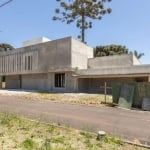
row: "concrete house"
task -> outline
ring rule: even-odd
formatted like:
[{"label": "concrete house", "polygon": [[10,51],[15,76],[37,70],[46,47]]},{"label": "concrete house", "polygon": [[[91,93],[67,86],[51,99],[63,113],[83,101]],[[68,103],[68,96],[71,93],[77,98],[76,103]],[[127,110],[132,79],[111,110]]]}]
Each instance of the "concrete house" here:
[{"label": "concrete house", "polygon": [[93,56],[93,48],[86,45],[75,39],[70,37],[60,39],[51,41],[46,38],[41,38],[29,41],[23,42],[23,47],[10,51],[4,52],[0,52],[0,88],[4,88],[3,83],[5,83],[5,88],[10,89],[15,89],[38,90],[52,92],[100,92],[100,88],[106,81],[109,85],[112,82],[118,81],[125,82],[129,81],[144,82],[150,82],[150,65],[141,65],[139,61],[132,55],[109,56],[105,57],[95,58]]}]

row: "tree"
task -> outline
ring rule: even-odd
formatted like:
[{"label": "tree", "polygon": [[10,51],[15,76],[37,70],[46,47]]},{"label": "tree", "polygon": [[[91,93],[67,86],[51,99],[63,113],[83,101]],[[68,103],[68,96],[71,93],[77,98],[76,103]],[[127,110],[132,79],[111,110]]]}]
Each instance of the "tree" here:
[{"label": "tree", "polygon": [[56,8],[55,13],[56,11],[57,16],[53,16],[53,20],[57,20],[68,23],[69,24],[75,21],[76,23],[77,29],[78,27],[81,31],[81,35],[77,37],[82,39],[80,40],[83,42],[85,42],[85,30],[89,28],[92,28],[92,24],[91,20],[101,20],[104,15],[106,14],[110,14],[112,10],[110,9],[112,8],[107,8],[107,10],[104,6],[104,3],[107,2],[111,2],[111,0],[68,0],[68,2],[65,1],[67,0],[55,0],[60,3],[60,8],[62,8],[63,9]]},{"label": "tree", "polygon": [[95,48],[94,49],[94,55],[95,57],[108,56],[113,55],[128,54],[129,52],[129,51],[125,46],[119,45],[107,45],[105,46],[98,46]]},{"label": "tree", "polygon": [[134,54],[137,58],[138,59],[140,59],[143,55],[144,57],[144,53],[138,53],[135,49],[132,53],[131,51],[130,54]]},{"label": "tree", "polygon": [[14,48],[14,47],[9,44],[4,43],[0,43],[0,51],[7,51],[15,49]]}]

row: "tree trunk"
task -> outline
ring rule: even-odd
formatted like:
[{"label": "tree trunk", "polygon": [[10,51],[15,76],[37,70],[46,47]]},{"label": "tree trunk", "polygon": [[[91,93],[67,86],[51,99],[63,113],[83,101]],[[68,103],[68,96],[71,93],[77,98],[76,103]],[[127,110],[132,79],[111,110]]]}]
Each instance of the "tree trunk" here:
[{"label": "tree trunk", "polygon": [[85,42],[85,17],[83,12],[82,14],[82,20],[81,33],[81,40],[84,44]]}]

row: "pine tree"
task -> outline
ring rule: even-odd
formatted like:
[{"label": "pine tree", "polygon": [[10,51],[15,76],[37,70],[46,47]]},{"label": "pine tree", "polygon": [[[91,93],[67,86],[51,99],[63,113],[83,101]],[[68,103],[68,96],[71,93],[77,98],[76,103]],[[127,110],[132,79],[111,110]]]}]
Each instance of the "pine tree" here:
[{"label": "pine tree", "polygon": [[104,15],[106,14],[110,14],[112,10],[110,9],[112,8],[105,8],[104,5],[105,2],[111,2],[111,0],[67,0],[55,0],[60,3],[60,9],[58,8],[57,7],[55,11],[57,15],[58,16],[54,16],[53,19],[53,20],[57,20],[68,23],[69,24],[75,21],[76,23],[77,28],[79,28],[81,32],[81,35],[77,37],[81,38],[82,43],[83,42],[85,42],[85,30],[89,28],[92,28],[92,21],[90,20],[101,20]]}]

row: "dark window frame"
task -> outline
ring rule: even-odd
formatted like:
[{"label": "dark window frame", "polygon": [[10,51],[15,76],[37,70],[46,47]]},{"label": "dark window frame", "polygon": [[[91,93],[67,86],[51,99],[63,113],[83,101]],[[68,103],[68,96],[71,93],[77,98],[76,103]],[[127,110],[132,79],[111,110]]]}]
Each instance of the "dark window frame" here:
[{"label": "dark window frame", "polygon": [[28,66],[28,70],[31,70],[31,66],[30,68],[31,65],[30,62],[31,64],[31,59],[29,55],[28,58],[28,64],[27,62]]},{"label": "dark window frame", "polygon": [[6,77],[4,76],[2,76],[2,82],[6,82]]},{"label": "dark window frame", "polygon": [[65,73],[55,73],[55,78],[54,76],[55,80],[54,78],[55,83],[55,87],[58,88],[65,88]]}]

